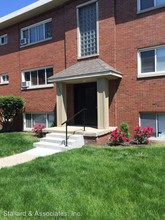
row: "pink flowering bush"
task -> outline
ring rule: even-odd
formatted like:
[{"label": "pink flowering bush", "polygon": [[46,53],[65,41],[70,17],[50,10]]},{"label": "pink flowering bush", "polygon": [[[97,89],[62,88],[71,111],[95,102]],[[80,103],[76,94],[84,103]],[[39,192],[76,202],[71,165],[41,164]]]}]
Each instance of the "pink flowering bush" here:
[{"label": "pink flowering bush", "polygon": [[36,135],[38,138],[44,137],[43,136],[43,131],[42,131],[45,127],[45,125],[41,124],[35,124],[33,130],[32,130]]},{"label": "pink flowering bush", "polygon": [[134,139],[134,143],[139,144],[148,144],[150,143],[148,139],[150,138],[153,132],[153,128],[149,126],[144,127],[146,128],[142,128],[139,126],[137,126],[134,131],[135,131]]},{"label": "pink flowering bush", "polygon": [[109,145],[113,145],[116,146],[116,145],[120,145],[126,142],[129,142],[129,138],[127,138],[123,132],[117,128],[111,132],[111,135],[109,141]]}]

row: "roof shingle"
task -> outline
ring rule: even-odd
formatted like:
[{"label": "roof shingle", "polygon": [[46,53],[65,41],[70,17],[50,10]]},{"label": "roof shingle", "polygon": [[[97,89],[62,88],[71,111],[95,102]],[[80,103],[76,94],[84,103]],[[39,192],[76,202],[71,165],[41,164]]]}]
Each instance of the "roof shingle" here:
[{"label": "roof shingle", "polygon": [[111,66],[106,63],[100,59],[98,58],[96,59],[80,61],[76,64],[71,66],[56,74],[49,78],[49,80],[50,82],[58,80],[63,80],[66,78],[80,77],[84,78],[85,76],[94,74],[96,75],[108,73],[115,73],[119,75],[123,75],[122,74]]}]

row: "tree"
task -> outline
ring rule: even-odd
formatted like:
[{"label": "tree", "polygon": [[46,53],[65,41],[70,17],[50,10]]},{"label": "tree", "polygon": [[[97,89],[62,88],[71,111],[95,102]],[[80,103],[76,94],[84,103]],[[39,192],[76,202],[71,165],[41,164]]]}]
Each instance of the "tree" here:
[{"label": "tree", "polygon": [[23,108],[25,104],[24,100],[20,97],[12,96],[1,96],[0,99],[0,123],[2,126],[2,131],[5,132],[10,131],[11,129],[12,123],[15,116],[22,112]]}]

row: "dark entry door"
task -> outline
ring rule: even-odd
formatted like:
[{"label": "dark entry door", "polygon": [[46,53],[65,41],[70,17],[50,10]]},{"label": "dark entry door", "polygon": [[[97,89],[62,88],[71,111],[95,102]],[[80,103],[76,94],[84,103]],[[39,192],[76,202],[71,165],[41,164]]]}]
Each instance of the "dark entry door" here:
[{"label": "dark entry door", "polygon": [[[81,109],[86,108],[87,108],[85,120],[86,121],[86,125],[91,126],[96,126],[97,124],[97,94],[96,83],[86,83],[84,84],[78,84],[74,85],[74,99],[75,113],[79,112]],[[79,114],[75,119],[75,125],[82,125],[83,123],[83,114]]]}]

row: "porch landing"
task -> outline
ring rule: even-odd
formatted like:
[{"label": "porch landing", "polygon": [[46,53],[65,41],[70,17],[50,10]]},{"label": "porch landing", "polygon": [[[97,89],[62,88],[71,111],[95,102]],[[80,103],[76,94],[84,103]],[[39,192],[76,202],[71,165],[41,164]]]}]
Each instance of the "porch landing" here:
[{"label": "porch landing", "polygon": [[[117,127],[110,127],[106,129],[99,129],[92,127],[85,127],[85,131],[82,129],[84,129],[83,126],[68,126],[68,133],[71,134],[82,134],[83,136],[92,137],[98,137],[109,133]],[[64,126],[60,126],[62,127],[58,127],[46,128],[42,131],[48,133],[54,132],[65,133],[66,129],[66,127]]]},{"label": "porch landing", "polygon": [[[84,129],[83,126],[68,126],[68,134],[80,134],[84,136],[85,144],[105,145],[108,141],[110,134],[110,132],[114,130],[117,127],[110,127],[106,129],[99,129],[92,127],[85,127],[85,131],[82,129]],[[66,127],[64,126],[60,126],[62,127],[55,127],[43,129],[43,132],[48,133],[65,133],[66,131]]]}]

